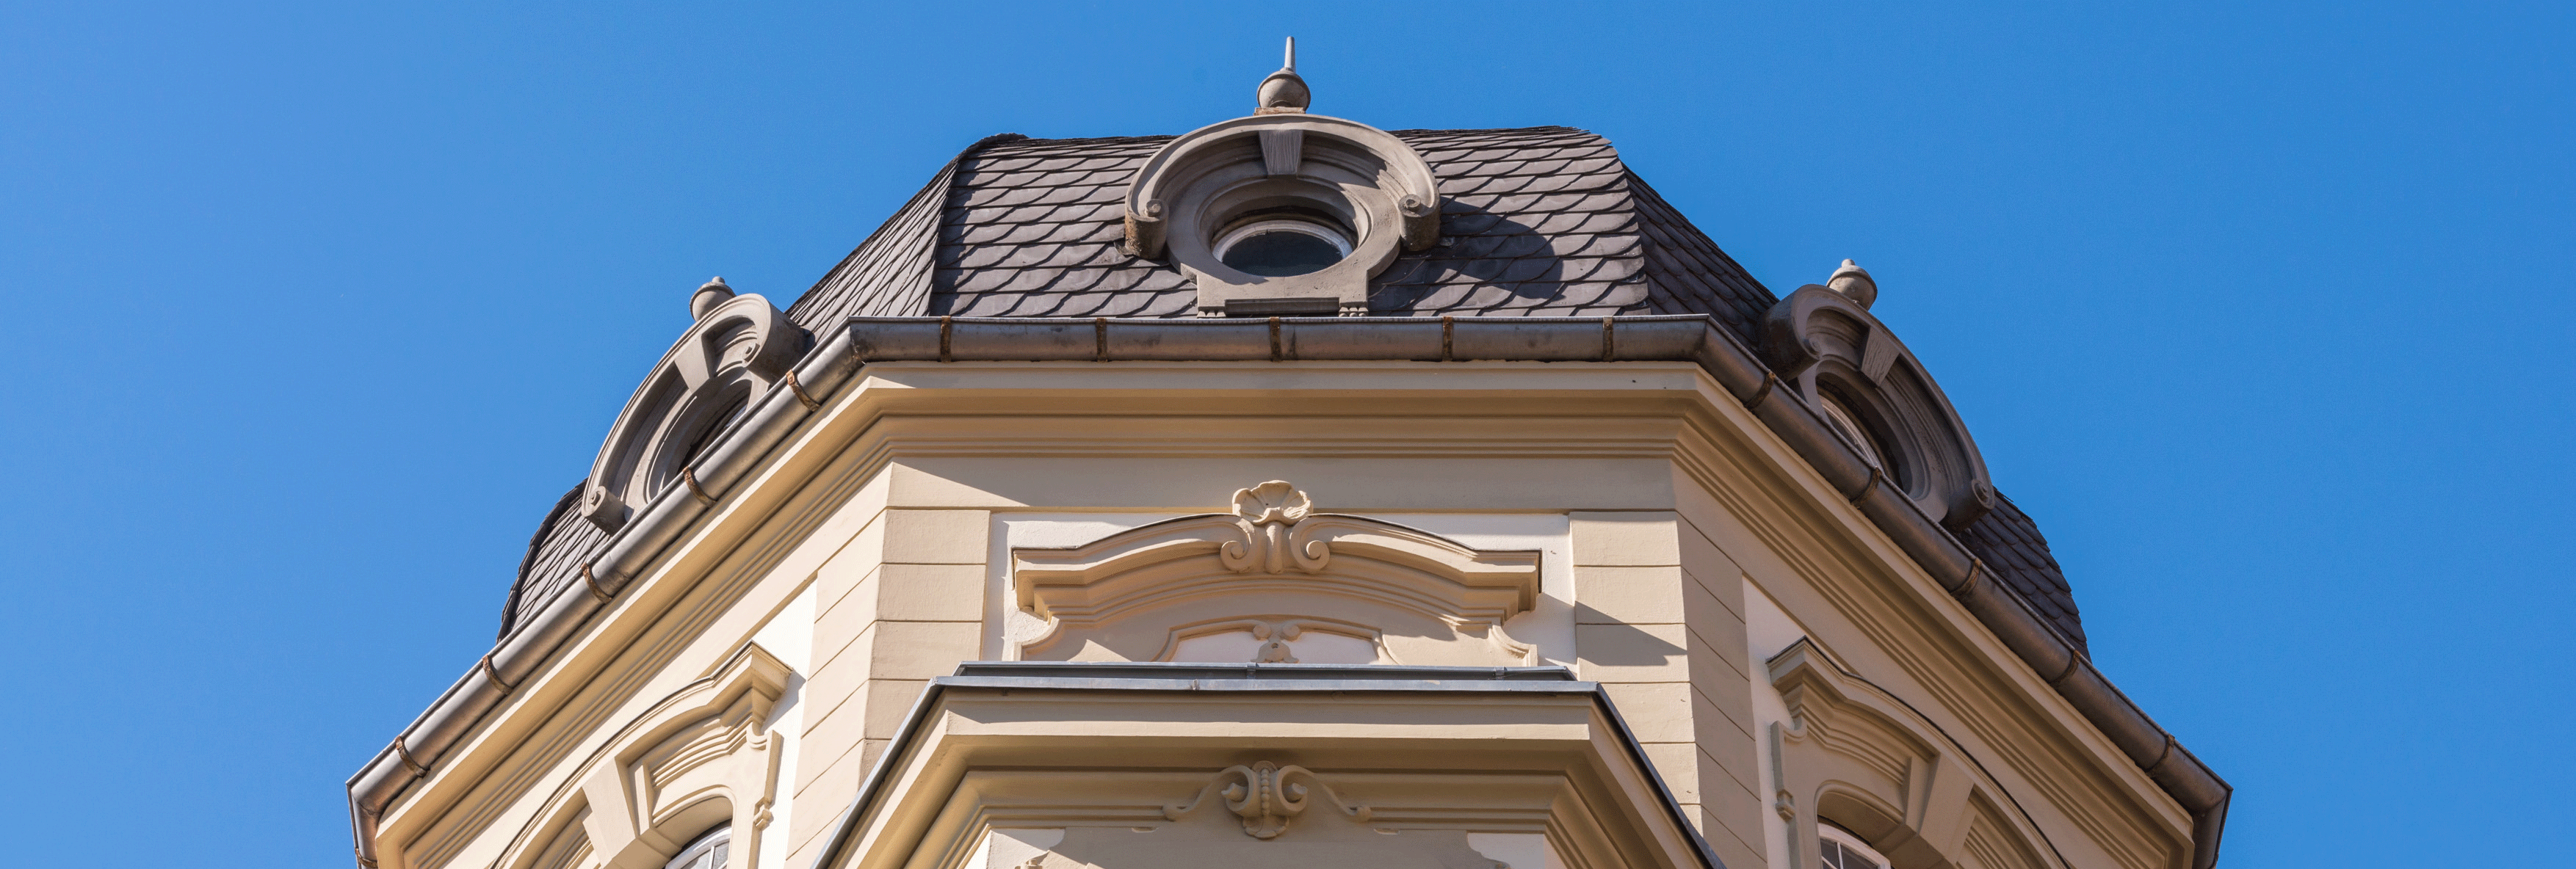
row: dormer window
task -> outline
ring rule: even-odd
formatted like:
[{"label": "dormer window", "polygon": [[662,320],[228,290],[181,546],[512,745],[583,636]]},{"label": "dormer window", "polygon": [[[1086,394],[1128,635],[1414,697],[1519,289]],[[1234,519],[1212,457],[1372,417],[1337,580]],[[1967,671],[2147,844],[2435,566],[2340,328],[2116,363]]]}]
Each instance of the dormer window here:
[{"label": "dormer window", "polygon": [[1201,316],[1365,315],[1369,281],[1405,251],[1428,249],[1439,237],[1440,198],[1436,179],[1418,153],[1393,135],[1357,122],[1307,113],[1311,95],[1295,72],[1293,41],[1285,66],[1258,87],[1255,114],[1213,124],[1168,142],[1140,167],[1128,190],[1124,219],[1129,253],[1171,264],[1195,284]]}]

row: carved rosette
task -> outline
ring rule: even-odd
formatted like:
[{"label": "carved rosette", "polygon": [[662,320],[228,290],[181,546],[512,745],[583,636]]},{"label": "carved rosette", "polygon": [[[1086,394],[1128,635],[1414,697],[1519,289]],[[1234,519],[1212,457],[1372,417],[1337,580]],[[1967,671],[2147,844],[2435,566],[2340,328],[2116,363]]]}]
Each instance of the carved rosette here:
[{"label": "carved rosette", "polygon": [[1338,812],[1355,821],[1367,821],[1372,812],[1368,807],[1349,804],[1310,771],[1298,765],[1280,766],[1267,760],[1248,765],[1235,765],[1221,771],[1188,803],[1163,807],[1164,818],[1178,822],[1208,803],[1212,795],[1222,797],[1227,809],[1238,817],[1245,833],[1257,839],[1270,840],[1285,832],[1291,820],[1306,811],[1312,795],[1318,791]]}]

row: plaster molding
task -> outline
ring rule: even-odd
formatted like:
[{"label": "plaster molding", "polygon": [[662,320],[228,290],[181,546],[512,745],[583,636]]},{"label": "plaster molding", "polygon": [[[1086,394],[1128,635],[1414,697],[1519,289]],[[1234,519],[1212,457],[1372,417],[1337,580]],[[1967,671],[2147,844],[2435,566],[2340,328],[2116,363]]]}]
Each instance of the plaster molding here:
[{"label": "plaster molding", "polygon": [[1286,831],[1291,820],[1305,811],[1318,790],[1330,806],[1355,822],[1367,822],[1372,814],[1367,806],[1350,804],[1306,768],[1294,765],[1283,766],[1267,760],[1248,765],[1234,765],[1219,772],[1187,803],[1164,806],[1164,819],[1179,822],[1208,803],[1212,795],[1221,797],[1227,809],[1239,817],[1245,834],[1261,840],[1272,840]]},{"label": "plaster molding", "polygon": [[1166,641],[1152,660],[1168,662],[1181,661],[1182,643],[1189,640],[1231,633],[1243,633],[1257,644],[1246,663],[1354,663],[1343,661],[1302,661],[1295,657],[1293,643],[1316,635],[1331,635],[1358,641],[1369,646],[1375,659],[1366,663],[1402,664],[1386,648],[1382,632],[1375,627],[1346,621],[1313,617],[1293,617],[1265,615],[1245,618],[1223,618],[1175,626],[1169,631]]},{"label": "plaster molding", "polygon": [[[400,736],[409,750],[383,749],[348,784],[361,863],[406,869],[403,853],[450,834],[442,825],[502,796],[527,758],[555,750],[540,738],[573,693],[619,677],[618,651],[661,643],[672,601],[720,560],[776,546],[775,535],[803,533],[816,497],[880,473],[896,455],[1021,460],[1039,456],[1239,459],[1250,454],[1343,462],[1357,449],[1372,459],[1552,458],[1552,463],[1670,457],[1682,473],[1745,517],[1750,534],[1839,606],[1863,606],[1856,626],[1868,636],[1936,653],[1896,662],[1959,735],[2001,758],[1995,770],[2068,811],[2085,828],[2177,830],[2199,842],[2198,867],[2214,859],[2227,787],[2077,660],[2073,675],[2093,678],[2089,692],[2051,686],[2029,672],[2068,673],[2067,659],[2034,653],[2032,618],[2008,605],[1960,610],[1938,592],[1975,579],[1970,562],[1913,511],[1824,503],[1822,514],[1797,505],[1855,491],[1865,477],[1800,402],[1773,401],[1752,358],[1703,318],[1620,318],[1614,358],[1601,320],[1458,322],[1454,358],[1530,361],[1442,363],[1434,387],[1429,364],[1353,361],[1451,358],[1441,323],[1315,322],[1104,321],[1055,346],[1063,323],[956,320],[953,355],[943,318],[854,320],[795,371],[825,411],[783,395],[769,396],[696,467],[720,509],[686,498],[661,498],[611,541],[597,568],[610,602],[573,589],[510,634],[491,658],[509,694],[473,667]],[[1604,428],[1606,401],[1644,401],[1630,378],[1695,367],[1714,379],[1696,389],[1710,406],[1684,408],[1681,434],[1649,427]],[[1512,409],[1513,426],[1492,426],[1486,389],[1536,387],[1585,397],[1580,405],[1540,399]],[[1283,347],[1305,377],[1295,418],[1281,417],[1276,374]],[[1361,422],[1309,429],[1320,416],[1402,413],[1400,427]],[[1103,401],[1155,417],[1151,427],[1095,418]],[[1681,384],[1634,406],[1639,420],[1661,420]],[[1596,359],[1629,363],[1615,366],[1547,366],[1537,362]],[[1118,367],[1024,361],[1054,358],[1123,361]],[[1222,425],[1258,417],[1261,429],[1237,433]],[[1424,424],[1448,433],[1435,445],[1422,437]],[[1087,390],[1081,403],[1064,400],[1067,388]],[[414,779],[404,757],[430,771]],[[864,379],[880,388],[844,390]]]},{"label": "plaster molding", "polygon": [[[1417,529],[1358,516],[1314,512],[1310,498],[1282,480],[1236,491],[1233,513],[1187,516],[1141,526],[1072,548],[1013,548],[1011,581],[1018,608],[1046,622],[1033,636],[1013,637],[1018,657],[1147,660],[1172,651],[1196,628],[1214,623],[1263,622],[1283,626],[1312,624],[1382,643],[1386,634],[1403,634],[1416,644],[1406,663],[1517,665],[1533,663],[1534,648],[1509,637],[1503,623],[1537,605],[1540,582],[1538,551],[1479,551]],[[1380,654],[1392,661],[1401,653],[1380,646]]]},{"label": "plaster molding", "polygon": [[[936,679],[813,855],[816,869],[951,869],[1011,867],[1043,851],[1046,864],[1174,869],[1216,864],[1276,867],[1346,863],[1491,869],[1500,856],[1474,847],[1477,834],[1530,836],[1527,866],[1716,868],[1722,865],[1690,824],[1697,814],[1672,799],[1595,684],[1563,680],[1320,681],[1257,679],[1250,685],[1174,690],[1167,681],[1069,670],[1062,685],[1054,678],[962,675]],[[1365,702],[1312,704],[1299,698],[1325,688],[1364,695]],[[980,848],[1006,829],[1017,843],[978,864]],[[1140,701],[1165,714],[1133,716]]]},{"label": "plaster molding", "polygon": [[[1780,803],[1813,806],[1809,812],[1781,811],[1794,843],[1815,841],[1818,821],[1829,821],[1857,835],[1893,860],[1898,869],[1959,865],[1972,850],[1990,854],[2034,855],[2055,852],[2033,844],[2047,841],[2029,817],[1996,809],[1994,795],[2005,793],[1970,755],[1908,704],[1845,669],[1810,638],[1802,638],[1766,662],[1767,676],[1789,710],[1789,721],[1773,724],[1773,762]],[[2100,843],[2124,865],[2146,867],[2145,856],[2108,841]],[[1979,865],[2066,866],[2062,858],[2052,862],[2018,863],[1988,861]]]},{"label": "plaster molding", "polygon": [[692,682],[630,720],[581,763],[534,817],[545,820],[522,829],[496,866],[512,869],[570,869],[588,864],[614,869],[654,869],[707,827],[730,822],[737,831],[734,848],[741,865],[756,866],[762,830],[770,825],[782,770],[781,736],[765,726],[786,691],[790,668],[757,644],[749,644],[706,677]]}]

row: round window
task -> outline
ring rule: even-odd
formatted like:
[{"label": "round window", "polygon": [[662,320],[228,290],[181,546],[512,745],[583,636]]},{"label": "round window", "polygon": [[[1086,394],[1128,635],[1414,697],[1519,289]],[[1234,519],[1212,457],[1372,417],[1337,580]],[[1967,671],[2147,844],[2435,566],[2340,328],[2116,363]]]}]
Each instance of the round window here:
[{"label": "round window", "polygon": [[1856,415],[1839,401],[1826,395],[1823,399],[1823,410],[1828,422],[1840,431],[1860,453],[1862,458],[1870,465],[1885,470],[1890,470],[1885,463],[1883,452]]},{"label": "round window", "polygon": [[1244,223],[1223,234],[1215,245],[1217,257],[1224,265],[1255,276],[1280,277],[1308,274],[1329,267],[1350,254],[1351,244],[1347,236],[1336,228],[1312,221],[1293,218],[1271,218]]}]

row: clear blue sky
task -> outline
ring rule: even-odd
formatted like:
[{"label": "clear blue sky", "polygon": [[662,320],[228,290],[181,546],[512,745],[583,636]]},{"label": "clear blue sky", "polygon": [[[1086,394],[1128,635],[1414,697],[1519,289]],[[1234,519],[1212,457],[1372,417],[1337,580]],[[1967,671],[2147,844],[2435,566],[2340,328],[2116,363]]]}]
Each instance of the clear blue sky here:
[{"label": "clear blue sky", "polygon": [[1881,314],[1921,354],[1972,426],[1998,485],[2039,518],[2073,581],[2101,669],[2238,787],[2224,865],[2407,867],[2576,850],[2576,667],[2569,664],[2576,353],[2570,349],[2575,34],[2567,4],[2258,4],[1722,5],[1617,8],[1495,4],[1191,6],[912,4],[891,8],[611,4],[233,6],[15,2],[0,11],[0,270],[9,328],[0,357],[0,686],[18,705],[0,721],[0,803],[21,865],[349,866],[342,780],[487,648],[527,534],[586,467],[628,391],[685,323],[685,293],[712,274],[783,301],[810,284],[965,144],[997,131],[1048,137],[1174,133],[1242,113],[1291,32],[1320,111],[1388,128],[1575,125],[1608,135],[1631,164],[1775,291],[1818,280],[1849,256],[1878,276]]}]

